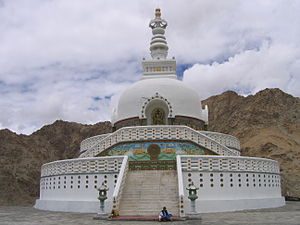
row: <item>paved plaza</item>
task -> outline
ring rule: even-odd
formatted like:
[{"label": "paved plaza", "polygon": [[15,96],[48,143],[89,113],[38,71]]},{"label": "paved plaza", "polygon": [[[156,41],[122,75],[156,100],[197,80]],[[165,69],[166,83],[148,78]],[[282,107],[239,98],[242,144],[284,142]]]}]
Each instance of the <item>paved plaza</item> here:
[{"label": "paved plaza", "polygon": [[[64,213],[58,212],[41,211],[30,207],[6,207],[2,206],[0,209],[0,225],[57,225],[55,224],[64,225],[72,225],[76,224],[81,225],[130,225],[143,224],[147,225],[158,224],[159,222],[154,221],[150,222],[138,221],[101,221],[92,219],[95,214]],[[202,221],[184,221],[170,222],[169,224],[174,224],[194,225],[198,224],[203,225],[247,225],[251,224],[262,225],[268,224],[269,225],[300,225],[300,202],[287,202],[286,206],[274,209],[254,210],[250,210],[241,212],[219,213],[212,213],[202,214]]]}]

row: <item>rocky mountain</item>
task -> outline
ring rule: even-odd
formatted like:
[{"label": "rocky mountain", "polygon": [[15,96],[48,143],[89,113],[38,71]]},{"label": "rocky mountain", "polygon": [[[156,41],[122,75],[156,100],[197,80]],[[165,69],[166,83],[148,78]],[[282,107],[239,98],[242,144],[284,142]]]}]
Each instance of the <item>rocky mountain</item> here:
[{"label": "rocky mountain", "polygon": [[234,92],[228,91],[220,95],[210,97],[202,102],[202,104],[207,104],[209,108],[209,130],[230,134],[239,138],[241,142],[241,152],[243,156],[251,156],[268,158],[273,159],[278,161],[280,165],[282,176],[282,180],[283,194],[289,196],[300,197],[300,99],[292,96],[278,89],[266,89],[254,95],[250,95],[246,97],[240,96]]},{"label": "rocky mountain", "polygon": [[[283,190],[285,195],[300,197],[300,99],[285,93],[278,89],[266,89],[256,94],[245,97],[237,95],[235,92],[229,91],[219,95],[210,97],[201,103],[209,105],[209,130],[231,134],[241,139],[242,155],[271,158],[279,161],[281,167],[282,173]],[[77,157],[79,154],[79,147],[82,140],[90,136],[111,132],[112,128],[110,122],[103,122],[92,125],[84,125],[76,123],[61,121],[57,121],[52,124],[45,126],[31,135],[18,135],[6,129],[0,131],[0,191],[0,205],[20,205],[33,204],[38,195],[40,170],[41,165],[47,162],[57,160]]]},{"label": "rocky mountain", "polygon": [[38,196],[40,171],[41,165],[45,163],[57,160],[77,157],[79,154],[79,150],[80,142],[85,138],[99,134],[111,132],[112,128],[110,122],[104,122],[93,125],[84,125],[71,122],[57,121],[52,124],[45,126],[31,135],[18,135],[6,129],[0,131],[0,165],[0,205],[20,205],[33,204],[35,200]]}]

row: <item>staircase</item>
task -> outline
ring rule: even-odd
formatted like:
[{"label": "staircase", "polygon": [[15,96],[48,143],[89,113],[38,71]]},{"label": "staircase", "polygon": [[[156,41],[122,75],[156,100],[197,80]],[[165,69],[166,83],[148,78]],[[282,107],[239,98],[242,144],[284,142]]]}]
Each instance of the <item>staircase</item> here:
[{"label": "staircase", "polygon": [[127,174],[125,184],[121,198],[120,207],[120,215],[123,216],[129,215],[140,216],[158,216],[163,207],[165,206],[169,212],[175,216],[179,215],[178,196],[178,189],[177,172],[174,170],[130,170]]}]

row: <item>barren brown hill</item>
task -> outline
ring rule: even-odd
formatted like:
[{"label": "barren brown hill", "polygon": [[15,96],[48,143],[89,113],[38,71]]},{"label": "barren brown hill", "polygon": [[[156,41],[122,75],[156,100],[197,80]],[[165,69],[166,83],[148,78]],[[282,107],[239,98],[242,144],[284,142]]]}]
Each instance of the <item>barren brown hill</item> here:
[{"label": "barren brown hill", "polygon": [[296,197],[300,197],[300,99],[292,96],[278,89],[266,89],[255,94],[245,97],[237,95],[235,92],[229,91],[219,95],[210,97],[201,103],[207,104],[209,108],[209,130],[231,134],[239,138],[241,142],[242,152],[242,156],[250,156],[270,158],[278,161],[281,169],[282,177],[283,194]]},{"label": "barren brown hill", "polygon": [[[240,138],[242,146],[242,155],[264,157],[278,160],[282,169],[283,185],[284,194],[288,193],[291,196],[300,197],[300,114],[300,100],[277,89],[266,89],[253,96],[243,97],[238,95],[234,92],[229,91],[219,95],[211,97],[202,103],[209,105],[209,129],[234,135]],[[0,131],[0,191],[0,205],[18,205],[33,204],[38,195],[40,170],[41,165],[47,162],[62,159],[78,157],[79,151],[79,146],[81,141],[85,138],[99,134],[111,132],[112,128],[110,122],[104,122],[93,125],[85,125],[62,121],[56,121],[55,123],[45,126],[31,135],[18,135],[6,129]]]},{"label": "barren brown hill", "polygon": [[39,189],[40,168],[42,164],[61,159],[73,158],[79,156],[79,147],[82,139],[99,134],[111,132],[111,126],[110,122],[104,122],[93,125],[84,125],[71,122],[57,121],[52,124],[45,126],[31,135],[18,135],[6,129],[4,130],[0,130],[0,165],[0,205],[22,205],[33,204],[38,195]]}]

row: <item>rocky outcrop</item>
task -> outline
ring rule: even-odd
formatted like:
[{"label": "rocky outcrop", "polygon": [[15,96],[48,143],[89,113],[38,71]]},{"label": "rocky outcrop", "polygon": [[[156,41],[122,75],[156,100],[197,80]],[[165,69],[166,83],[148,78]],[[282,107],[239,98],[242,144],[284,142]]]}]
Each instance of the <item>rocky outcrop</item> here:
[{"label": "rocky outcrop", "polygon": [[[265,157],[279,161],[282,174],[283,194],[300,198],[300,99],[285,93],[278,89],[267,89],[246,97],[237,95],[235,92],[229,91],[219,95],[211,97],[201,103],[209,105],[209,130],[231,134],[241,139],[242,155],[248,156]],[[80,142],[85,138],[96,135],[111,132],[112,128],[110,122],[104,122],[93,125],[84,125],[76,123],[61,121],[57,121],[52,124],[45,126],[31,135],[18,135],[6,129],[0,131],[0,191],[0,205],[20,205],[33,204],[38,195],[39,188],[40,168],[42,164],[57,160],[78,157]]]},{"label": "rocky outcrop", "polygon": [[0,131],[0,161],[1,165],[0,170],[0,205],[20,205],[33,204],[35,199],[38,198],[40,170],[42,164],[57,160],[77,157],[79,154],[79,150],[80,142],[85,138],[99,134],[111,132],[112,128],[110,122],[98,123],[94,125],[84,125],[76,123],[61,121],[57,121],[52,124],[45,126],[31,135],[18,135],[6,129]]},{"label": "rocky outcrop", "polygon": [[280,165],[282,176],[282,180],[283,194],[296,197],[300,197],[300,99],[292,96],[278,89],[266,89],[254,95],[250,95],[246,97],[240,96],[234,92],[230,91],[225,92],[221,95],[213,96],[203,101],[202,104],[207,104],[209,108],[209,130],[221,132],[233,135],[239,138],[241,142],[242,151],[242,155],[247,156],[263,157],[273,159],[278,161]]}]

